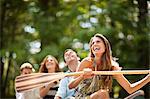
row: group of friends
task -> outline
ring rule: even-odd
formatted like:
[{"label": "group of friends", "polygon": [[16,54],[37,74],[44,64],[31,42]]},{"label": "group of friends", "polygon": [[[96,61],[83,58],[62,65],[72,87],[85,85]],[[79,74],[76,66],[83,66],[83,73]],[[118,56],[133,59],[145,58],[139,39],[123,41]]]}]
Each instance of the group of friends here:
[{"label": "group of friends", "polygon": [[[71,49],[66,49],[64,53],[64,61],[68,67],[68,73],[71,72],[75,72],[84,71],[84,73],[78,76],[65,77],[59,81],[47,84],[42,87],[38,89],[34,89],[23,93],[20,93],[16,92],[16,98],[19,99],[108,99],[110,98],[109,94],[112,90],[112,80],[113,78],[130,94],[138,90],[145,85],[150,82],[150,74],[149,74],[142,79],[136,82],[131,84],[124,76],[123,74],[118,74],[110,76],[110,75],[106,76],[102,75],[94,75],[92,71],[119,71],[122,69],[112,56],[111,47],[109,41],[101,34],[95,34],[91,39],[89,43],[90,51],[89,50],[89,55],[80,62],[80,59],[75,51]],[[53,73],[60,72],[59,67],[58,61],[55,57],[51,55],[47,55],[42,61],[39,69],[39,73]],[[25,63],[20,66],[21,75],[29,74],[33,72],[34,72],[34,70],[33,66],[29,63]]]}]

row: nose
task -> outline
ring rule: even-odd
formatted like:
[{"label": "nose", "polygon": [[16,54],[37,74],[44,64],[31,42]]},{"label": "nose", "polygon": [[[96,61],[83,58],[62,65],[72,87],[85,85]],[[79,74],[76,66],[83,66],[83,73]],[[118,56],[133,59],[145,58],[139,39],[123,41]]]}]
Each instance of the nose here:
[{"label": "nose", "polygon": [[93,40],[92,45],[93,45],[97,42],[95,42]]},{"label": "nose", "polygon": [[68,52],[68,55],[70,55],[70,52]]}]

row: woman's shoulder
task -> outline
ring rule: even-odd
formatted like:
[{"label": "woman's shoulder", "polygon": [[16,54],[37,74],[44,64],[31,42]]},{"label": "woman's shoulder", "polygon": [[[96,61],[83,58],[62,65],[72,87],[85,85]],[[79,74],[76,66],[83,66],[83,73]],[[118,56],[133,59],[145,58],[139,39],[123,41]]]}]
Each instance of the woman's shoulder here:
[{"label": "woman's shoulder", "polygon": [[113,60],[111,61],[112,69],[113,70],[121,70],[123,68],[119,66],[119,63]]},{"label": "woman's shoulder", "polygon": [[114,66],[119,66],[119,63],[113,60],[111,60],[111,65]]},{"label": "woman's shoulder", "polygon": [[83,59],[80,64],[78,68],[77,67],[77,71],[80,71],[84,69],[85,68],[91,68],[91,66],[93,62],[93,60],[89,57],[87,57]]},{"label": "woman's shoulder", "polygon": [[93,63],[93,59],[91,57],[87,57],[83,59],[80,64],[83,65],[92,65]]},{"label": "woman's shoulder", "polygon": [[93,58],[89,57],[85,57],[81,62],[93,62]]}]

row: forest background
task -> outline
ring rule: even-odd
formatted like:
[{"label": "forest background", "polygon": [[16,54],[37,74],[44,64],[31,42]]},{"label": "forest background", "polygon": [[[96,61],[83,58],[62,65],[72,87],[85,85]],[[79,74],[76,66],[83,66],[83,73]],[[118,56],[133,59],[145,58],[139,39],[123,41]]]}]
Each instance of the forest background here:
[{"label": "forest background", "polygon": [[[0,71],[1,77],[0,75],[1,85],[0,83],[1,90],[0,94],[1,98],[15,98],[14,81],[16,76],[19,75],[19,68],[22,63],[27,62],[32,63],[37,73],[42,60],[46,55],[50,54],[54,56],[58,59],[62,71],[66,71],[67,69],[64,64],[63,59],[63,53],[65,49],[70,48],[74,49],[78,54],[80,56],[81,60],[88,55],[89,49],[88,43],[91,37],[96,33],[100,33],[106,36],[111,43],[112,50],[113,56],[118,58],[119,65],[126,69],[149,69],[150,63],[149,53],[150,49],[150,45],[149,41],[150,37],[150,1],[146,0],[1,0],[0,14],[1,18],[0,23]],[[126,91],[120,87],[118,83],[114,79],[112,98],[122,98],[128,95]],[[129,75],[131,76],[126,76],[132,83],[140,79],[146,75]],[[150,98],[150,86],[147,85],[142,88],[145,92],[145,98]]]}]

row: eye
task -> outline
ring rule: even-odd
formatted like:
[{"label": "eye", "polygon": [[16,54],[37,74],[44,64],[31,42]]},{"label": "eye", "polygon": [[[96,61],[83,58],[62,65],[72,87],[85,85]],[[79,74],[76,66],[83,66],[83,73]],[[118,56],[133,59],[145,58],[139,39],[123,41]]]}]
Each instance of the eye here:
[{"label": "eye", "polygon": [[98,43],[102,42],[98,40],[99,41],[95,41]]},{"label": "eye", "polygon": [[100,43],[102,41],[98,40],[94,42],[92,42],[92,46],[94,43]]},{"label": "eye", "polygon": [[49,61],[54,61],[52,59]]},{"label": "eye", "polygon": [[49,62],[54,61],[52,59],[48,59],[47,62]]},{"label": "eye", "polygon": [[95,43],[93,42],[90,44],[93,45]]}]

